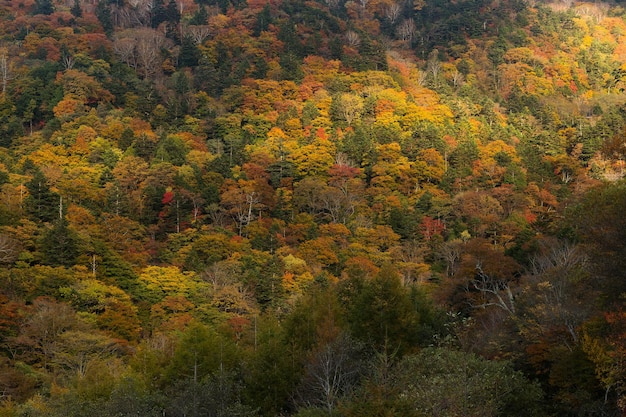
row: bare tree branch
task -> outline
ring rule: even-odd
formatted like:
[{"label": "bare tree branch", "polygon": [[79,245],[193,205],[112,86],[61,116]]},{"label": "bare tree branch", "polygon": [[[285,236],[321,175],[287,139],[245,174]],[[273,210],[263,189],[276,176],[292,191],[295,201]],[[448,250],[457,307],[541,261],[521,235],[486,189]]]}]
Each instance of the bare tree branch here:
[{"label": "bare tree branch", "polygon": [[487,306],[496,306],[504,310],[511,315],[515,315],[515,305],[514,296],[508,281],[492,277],[488,275],[483,271],[481,262],[479,260],[476,264],[476,275],[470,282],[473,288],[484,294],[490,294],[498,301],[489,301],[473,306],[476,307],[483,308]]},{"label": "bare tree branch", "polygon": [[10,264],[16,261],[20,251],[19,244],[17,241],[7,235],[1,234],[0,237],[0,264]]}]

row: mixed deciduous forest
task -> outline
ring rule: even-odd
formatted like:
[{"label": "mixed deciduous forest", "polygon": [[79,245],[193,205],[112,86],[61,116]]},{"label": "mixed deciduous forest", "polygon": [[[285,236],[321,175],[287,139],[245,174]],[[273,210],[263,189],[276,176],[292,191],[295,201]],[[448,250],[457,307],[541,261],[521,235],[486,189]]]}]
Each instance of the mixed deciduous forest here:
[{"label": "mixed deciduous forest", "polygon": [[626,416],[626,204],[626,9],[619,3],[518,0],[2,0],[0,14],[0,416],[190,416],[547,416]]}]

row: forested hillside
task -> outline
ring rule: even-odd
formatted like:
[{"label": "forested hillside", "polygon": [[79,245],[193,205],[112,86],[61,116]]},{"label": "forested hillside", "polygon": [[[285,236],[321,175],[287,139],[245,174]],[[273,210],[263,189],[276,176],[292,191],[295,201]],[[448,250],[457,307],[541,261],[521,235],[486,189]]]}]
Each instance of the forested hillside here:
[{"label": "forested hillside", "polygon": [[0,417],[35,416],[300,416],[626,416],[626,192],[626,11],[620,4],[494,0],[78,0],[2,0],[0,14]]}]

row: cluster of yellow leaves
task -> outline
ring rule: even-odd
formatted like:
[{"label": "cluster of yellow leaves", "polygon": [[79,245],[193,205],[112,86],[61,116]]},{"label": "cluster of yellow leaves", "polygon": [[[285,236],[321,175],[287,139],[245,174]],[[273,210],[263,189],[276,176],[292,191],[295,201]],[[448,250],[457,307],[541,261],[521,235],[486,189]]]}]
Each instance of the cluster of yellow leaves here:
[{"label": "cluster of yellow leaves", "polygon": [[195,274],[191,272],[182,272],[179,268],[172,266],[165,267],[157,266],[148,266],[138,275],[138,280],[149,294],[156,299],[161,300],[169,296],[187,296],[197,290],[200,284]]},{"label": "cluster of yellow leaves", "polygon": [[304,83],[310,82],[312,80],[324,84],[336,78],[339,74],[341,62],[336,60],[327,60],[321,57],[312,55],[307,57],[303,60],[302,70],[305,76]]},{"label": "cluster of yellow leaves", "polygon": [[381,192],[386,193],[398,191],[406,195],[410,194],[415,188],[415,179],[413,175],[413,165],[406,156],[402,155],[401,149],[398,143],[394,142],[389,144],[380,145],[376,148],[377,154],[377,159],[372,168],[372,175],[371,186]]},{"label": "cluster of yellow leaves", "polygon": [[[483,146],[479,146],[479,159],[474,162],[473,170],[476,177],[482,177],[486,179],[487,184],[494,186],[503,182],[503,177],[507,169],[506,165],[511,164],[518,165],[521,161],[517,154],[515,147],[506,143],[500,139],[495,141],[490,142]],[[503,164],[496,158],[503,158],[508,159],[507,164]]]},{"label": "cluster of yellow leaves", "polygon": [[428,121],[440,125],[452,119],[453,114],[450,108],[446,105],[441,103],[438,94],[430,89],[419,88],[413,96],[413,102],[408,102],[406,112],[403,118],[403,126],[414,126],[423,121]]},{"label": "cluster of yellow leaves", "polygon": [[284,269],[285,271],[282,278],[282,284],[285,290],[289,294],[300,294],[305,289],[307,285],[313,281],[313,276],[309,270],[306,261],[291,254],[288,255],[281,258],[284,265]]}]

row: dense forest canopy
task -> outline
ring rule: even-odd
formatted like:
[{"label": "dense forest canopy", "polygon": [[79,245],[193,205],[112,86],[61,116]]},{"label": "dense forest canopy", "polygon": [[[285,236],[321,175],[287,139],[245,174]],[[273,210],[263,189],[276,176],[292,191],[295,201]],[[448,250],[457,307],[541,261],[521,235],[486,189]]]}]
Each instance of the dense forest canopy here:
[{"label": "dense forest canopy", "polygon": [[626,416],[626,180],[626,11],[620,3],[546,2],[516,0],[4,0],[0,10],[0,417],[45,416]]}]

